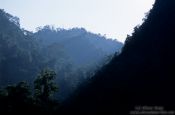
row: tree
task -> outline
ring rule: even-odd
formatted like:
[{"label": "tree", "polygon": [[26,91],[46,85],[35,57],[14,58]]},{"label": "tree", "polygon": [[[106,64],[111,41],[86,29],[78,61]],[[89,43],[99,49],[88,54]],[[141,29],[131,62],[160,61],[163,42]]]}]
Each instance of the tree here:
[{"label": "tree", "polygon": [[27,111],[28,110],[32,107],[33,101],[29,85],[28,86],[27,82],[20,82],[16,85],[10,85],[4,88],[5,89],[0,89],[0,108],[1,108],[0,112],[9,112],[7,113],[20,112],[20,111],[23,112],[21,110]]},{"label": "tree", "polygon": [[28,86],[27,82],[20,82],[16,85],[12,86],[8,86],[5,88],[7,92],[8,97],[17,98],[19,98],[16,100],[20,99],[18,100],[24,100],[31,97],[31,94],[29,84]]},{"label": "tree", "polygon": [[35,94],[36,98],[41,100],[43,101],[47,101],[49,100],[51,95],[56,92],[58,88],[54,82],[53,80],[56,78],[56,73],[53,71],[46,69],[47,70],[42,70],[40,74],[38,75],[36,80],[34,82]]},{"label": "tree", "polygon": [[56,75],[54,71],[48,70],[43,70],[37,77],[35,81],[34,80],[35,95],[32,95],[31,91],[31,87],[29,86],[27,82],[19,82],[18,84],[14,85],[10,85],[4,88],[0,89],[0,112],[4,112],[13,113],[15,112],[20,113],[27,112],[31,113],[36,112],[42,113],[49,114],[53,113],[59,106],[59,104],[57,101],[57,100],[50,99],[50,97],[56,90],[57,92],[57,88],[53,80],[54,80]]}]

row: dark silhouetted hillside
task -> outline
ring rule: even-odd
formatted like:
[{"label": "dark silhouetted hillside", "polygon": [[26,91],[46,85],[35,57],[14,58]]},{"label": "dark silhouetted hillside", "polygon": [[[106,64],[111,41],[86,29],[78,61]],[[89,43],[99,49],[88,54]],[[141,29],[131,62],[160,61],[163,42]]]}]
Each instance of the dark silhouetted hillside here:
[{"label": "dark silhouetted hillside", "polygon": [[75,98],[69,100],[64,104],[67,105],[60,110],[72,113],[79,113],[102,114],[106,113],[114,115],[126,115],[137,106],[161,106],[165,108],[165,110],[174,110],[175,104],[175,95],[174,91],[175,83],[175,71],[174,73],[175,65],[175,39],[174,35],[175,31],[175,0],[156,0],[153,8],[150,12],[146,18],[145,22],[140,26],[135,28],[132,36],[128,36],[126,40],[125,44],[120,55],[113,58],[111,62],[107,65],[102,68],[93,78],[89,84],[78,90],[78,94],[74,94]]}]

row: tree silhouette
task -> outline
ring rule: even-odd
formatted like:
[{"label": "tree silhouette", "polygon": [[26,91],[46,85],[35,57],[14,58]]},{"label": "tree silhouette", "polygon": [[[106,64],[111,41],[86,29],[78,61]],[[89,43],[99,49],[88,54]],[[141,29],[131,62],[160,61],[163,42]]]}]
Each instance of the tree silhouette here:
[{"label": "tree silhouette", "polygon": [[16,85],[10,85],[5,88],[0,90],[0,102],[1,102],[0,104],[1,112],[6,112],[11,113],[16,112],[20,112],[21,110],[26,111],[27,111],[29,107],[31,109],[32,106],[31,105],[33,104],[33,100],[30,89],[29,84],[28,86],[27,82],[21,82]]},{"label": "tree silhouette", "polygon": [[36,98],[43,100],[41,101],[45,101],[49,100],[50,96],[55,92],[59,89],[58,88],[54,82],[53,80],[55,79],[56,73],[53,71],[46,69],[47,70],[42,70],[40,74],[38,75],[36,80],[34,82],[35,94]]},{"label": "tree silhouette", "polygon": [[58,88],[57,87],[53,80],[55,79],[56,73],[53,71],[46,69],[47,70],[42,70],[40,74],[39,74],[34,82],[34,95],[32,95],[31,91],[31,87],[29,86],[27,82],[19,82],[18,84],[14,85],[10,85],[4,88],[0,89],[0,112],[14,113],[26,113],[26,112],[30,113],[34,113],[34,112],[50,114],[54,112],[58,107],[58,103],[57,101],[50,98],[53,93],[57,91]]}]

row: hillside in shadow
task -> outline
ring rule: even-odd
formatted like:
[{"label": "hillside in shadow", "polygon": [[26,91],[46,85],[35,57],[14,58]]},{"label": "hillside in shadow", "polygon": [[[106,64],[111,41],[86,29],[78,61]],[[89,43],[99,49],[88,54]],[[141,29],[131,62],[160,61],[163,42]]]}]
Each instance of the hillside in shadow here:
[{"label": "hillside in shadow", "polygon": [[161,106],[168,110],[174,110],[175,104],[175,95],[174,91],[175,83],[175,74],[174,70],[175,66],[175,56],[174,52],[175,48],[175,40],[174,36],[175,30],[175,0],[156,0],[154,5],[150,12],[146,17],[144,22],[141,26],[135,27],[134,31],[132,35],[127,37],[125,44],[120,55],[114,57],[110,63],[102,68],[89,83],[80,88],[74,96],[74,98],[69,100],[65,102],[65,106],[61,108],[62,112],[80,113],[93,114],[111,114],[126,115],[137,106]]}]

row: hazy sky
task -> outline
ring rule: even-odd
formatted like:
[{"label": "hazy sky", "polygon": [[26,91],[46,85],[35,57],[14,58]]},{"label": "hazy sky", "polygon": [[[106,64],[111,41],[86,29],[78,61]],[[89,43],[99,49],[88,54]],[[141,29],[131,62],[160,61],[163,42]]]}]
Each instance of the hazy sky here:
[{"label": "hazy sky", "polygon": [[65,28],[80,27],[84,27],[89,31],[95,33],[99,33],[103,35],[106,34],[107,37],[117,38],[120,41],[124,41],[127,34],[132,33],[134,27],[139,24],[142,23],[142,19],[147,11],[148,12],[155,0],[0,0],[0,8],[11,14],[20,18],[21,27],[31,31],[34,31],[36,27],[41,26],[47,25],[47,24],[51,25],[55,25],[57,27]]}]

